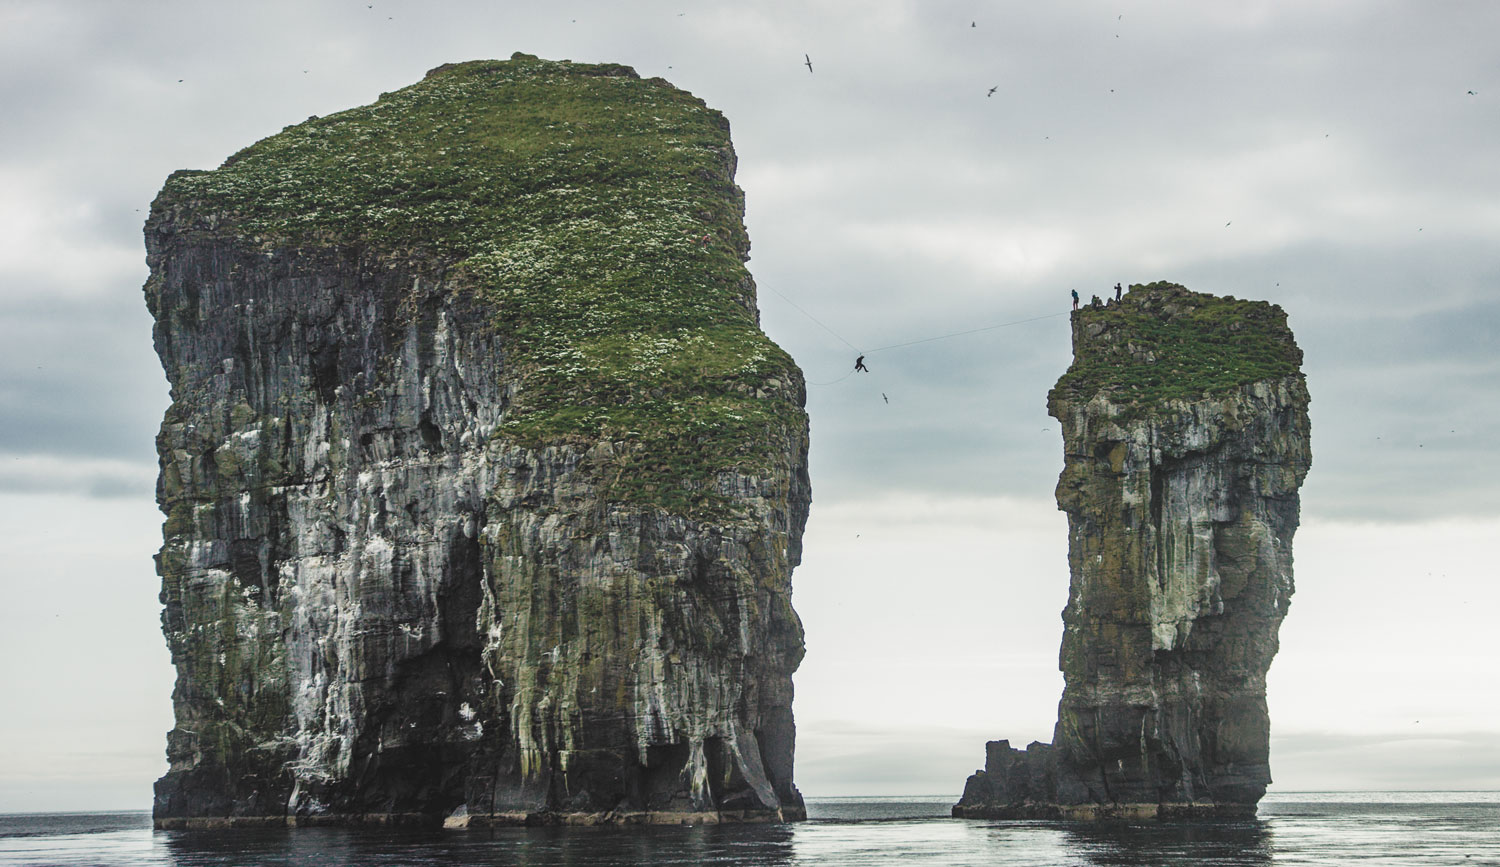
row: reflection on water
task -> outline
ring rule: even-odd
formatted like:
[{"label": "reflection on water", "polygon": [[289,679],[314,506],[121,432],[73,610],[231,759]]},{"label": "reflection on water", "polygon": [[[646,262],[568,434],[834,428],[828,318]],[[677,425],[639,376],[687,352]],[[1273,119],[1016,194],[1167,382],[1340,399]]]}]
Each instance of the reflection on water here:
[{"label": "reflection on water", "polygon": [[1085,864],[1115,867],[1198,865],[1268,865],[1273,863],[1272,831],[1263,820],[1213,822],[1070,825],[1067,830],[1065,848],[1080,857]]},{"label": "reflection on water", "polygon": [[503,828],[457,832],[421,832],[405,830],[301,829],[293,831],[165,832],[157,834],[166,856],[164,863],[186,867],[220,867],[237,861],[265,865],[446,865],[517,865],[521,867],[590,867],[627,864],[698,865],[713,863],[771,865],[792,864],[794,826],[727,825],[679,827],[579,827]]},{"label": "reflection on water", "polygon": [[397,867],[589,867],[593,865],[714,865],[718,867],[836,866],[896,863],[953,867],[999,864],[1016,867],[1260,867],[1279,863],[1304,867],[1408,867],[1415,864],[1500,864],[1500,793],[1363,794],[1281,796],[1263,801],[1260,820],[1235,822],[1086,824],[1080,823],[960,820],[945,817],[952,799],[820,799],[809,802],[810,821],[792,825],[514,828],[449,832],[378,829],[278,829],[205,832],[152,832],[146,813],[0,816],[0,866],[110,865],[114,867],[244,867],[250,865]]}]

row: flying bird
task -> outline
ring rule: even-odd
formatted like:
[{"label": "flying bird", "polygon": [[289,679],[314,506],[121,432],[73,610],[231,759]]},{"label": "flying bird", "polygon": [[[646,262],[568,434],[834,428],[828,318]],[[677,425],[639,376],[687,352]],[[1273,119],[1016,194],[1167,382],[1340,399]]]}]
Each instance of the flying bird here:
[{"label": "flying bird", "polygon": [[813,71],[813,67],[811,63],[809,55],[805,54],[805,64],[808,68],[810,75]]},{"label": "flying bird", "polygon": [[1475,91],[1471,90],[1470,90],[1466,92],[1469,95],[1477,95]]},{"label": "flying bird", "polygon": [[971,28],[976,28],[977,26],[977,21],[971,21]]},{"label": "flying bird", "polygon": [[990,88],[987,93],[987,97],[992,97],[994,93],[998,90],[998,86],[993,86],[995,87]]},{"label": "flying bird", "polygon": [[882,397],[887,405],[888,403],[889,405],[889,400],[885,393],[882,393]]}]

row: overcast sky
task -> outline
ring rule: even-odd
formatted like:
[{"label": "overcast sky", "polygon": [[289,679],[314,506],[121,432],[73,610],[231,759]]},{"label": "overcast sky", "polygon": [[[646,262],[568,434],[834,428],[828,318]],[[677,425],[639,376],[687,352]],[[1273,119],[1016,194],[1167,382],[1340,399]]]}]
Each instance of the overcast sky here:
[{"label": "overcast sky", "polygon": [[[699,95],[731,120],[765,330],[801,363],[809,379],[814,505],[795,594],[809,652],[797,676],[798,782],[806,795],[958,793],[990,738],[1049,740],[1062,684],[1056,663],[1067,584],[1065,520],[1052,499],[1062,448],[1044,394],[1069,362],[1068,293],[1157,280],[1281,304],[1303,349],[1312,402],[1314,466],[1303,490],[1295,595],[1270,681],[1275,789],[1500,788],[1500,657],[1492,620],[1499,609],[1500,465],[1492,453],[1500,415],[1500,134],[1500,3],[1309,0],[1042,2],[883,0],[732,2],[297,0],[230,4],[183,0],[0,0],[0,671],[0,811],[148,807],[171,722],[171,679],[151,558],[160,543],[153,436],[168,399],[140,289],[146,276],[140,224],[171,170],[208,167],[283,126],[373,101],[443,63],[531,53],[552,59],[625,63]],[[868,351],[871,375],[845,378],[857,349]],[[925,339],[1020,320],[1032,321],[949,339]]]}]

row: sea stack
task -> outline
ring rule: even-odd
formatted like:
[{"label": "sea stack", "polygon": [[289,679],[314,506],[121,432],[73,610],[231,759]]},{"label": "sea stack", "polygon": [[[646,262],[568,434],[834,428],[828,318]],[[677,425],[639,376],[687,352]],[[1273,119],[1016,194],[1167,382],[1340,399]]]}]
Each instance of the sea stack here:
[{"label": "sea stack", "polygon": [[177,673],[168,772],[155,786],[157,827],[335,823],[424,824],[778,821],[805,815],[793,778],[792,674],[803,655],[802,629],[789,599],[810,500],[803,375],[760,329],[727,121],[696,97],[626,68],[516,57],[444,66],[373,104],[294,125],[231,156],[218,170],[173,173],[153,205],[145,230],[150,276],[144,289],[172,399],[159,435],[163,626]]},{"label": "sea stack", "polygon": [[1251,816],[1271,779],[1265,680],[1293,590],[1292,541],[1299,519],[1299,488],[1310,466],[1308,394],[1300,368],[1302,357],[1279,306],[1196,293],[1174,284],[1134,285],[1121,302],[1091,305],[1072,313],[1073,363],[1049,395],[1049,413],[1062,424],[1065,463],[1055,495],[1068,516],[1070,585],[1060,659],[1065,685],[1052,743],[1014,749],[1004,740],[987,743],[985,769],[970,777],[954,816],[980,818],[1149,818]]}]

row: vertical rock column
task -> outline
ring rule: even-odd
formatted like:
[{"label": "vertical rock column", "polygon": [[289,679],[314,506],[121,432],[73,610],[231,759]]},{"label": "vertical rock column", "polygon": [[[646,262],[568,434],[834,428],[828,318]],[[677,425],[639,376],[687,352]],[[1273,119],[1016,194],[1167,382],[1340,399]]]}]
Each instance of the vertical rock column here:
[{"label": "vertical rock column", "polygon": [[1070,585],[1060,663],[1066,682],[1052,745],[1034,744],[1022,753],[1003,741],[989,744],[985,770],[971,777],[955,816],[1105,816],[1251,815],[1271,778],[1265,680],[1293,591],[1292,538],[1298,523],[1298,489],[1310,465],[1308,398],[1297,349],[1278,307],[1194,293],[1169,283],[1134,288],[1123,303],[1074,313],[1075,363],[1050,395],[1049,412],[1062,423],[1065,457],[1056,500],[1068,516]]},{"label": "vertical rock column", "polygon": [[778,821],[804,817],[793,775],[792,675],[803,656],[802,627],[789,601],[810,501],[804,385],[797,365],[760,330],[728,121],[690,94],[622,67],[515,58],[444,66],[374,103],[291,126],[235,154],[216,170],[174,172],[154,204],[145,229],[155,344],[173,391],[159,437],[163,627],[177,673],[168,772],[155,786],[157,827],[337,823],[424,824]]}]

